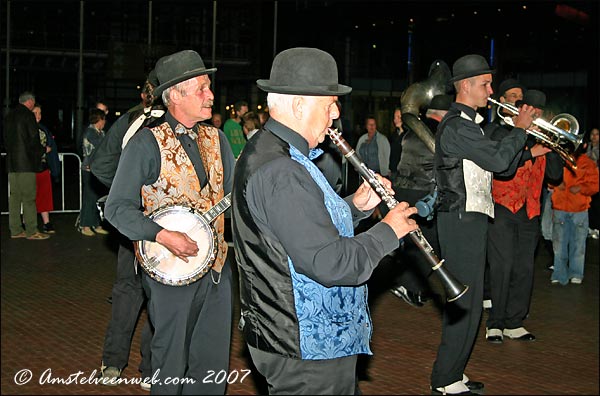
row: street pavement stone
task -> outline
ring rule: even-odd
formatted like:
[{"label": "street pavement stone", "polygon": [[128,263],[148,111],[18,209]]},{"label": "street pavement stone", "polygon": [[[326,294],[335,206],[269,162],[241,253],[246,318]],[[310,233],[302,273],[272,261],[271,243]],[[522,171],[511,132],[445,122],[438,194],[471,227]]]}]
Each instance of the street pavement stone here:
[{"label": "street pavement stone", "polygon": [[[58,232],[47,240],[33,241],[9,238],[7,215],[1,216],[1,394],[22,394],[49,395],[68,394],[141,395],[148,394],[136,384],[109,386],[82,384],[81,378],[91,378],[99,372],[105,331],[109,320],[111,307],[105,300],[110,294],[115,274],[117,242],[114,235],[86,237],[76,232],[74,214],[52,214],[52,220]],[[485,312],[466,372],[473,380],[484,382],[486,395],[599,394],[599,285],[598,240],[588,239],[585,279],[582,285],[555,286],[550,284],[550,272],[545,269],[550,258],[539,248],[531,310],[525,326],[538,337],[531,343],[507,340],[501,345],[485,342]],[[396,263],[385,259],[369,281],[371,311],[374,329],[372,343],[373,356],[360,356],[357,370],[362,394],[430,394],[429,379],[440,339],[441,325],[440,311],[432,300],[421,308],[411,307],[388,292]],[[228,385],[227,395],[267,394],[267,384],[252,364],[241,333],[237,328],[239,313],[236,277],[234,295],[234,319],[229,372],[252,370],[242,383],[238,380]],[[143,312],[134,335],[129,364],[122,373],[124,378],[138,379],[140,336],[146,316]],[[79,381],[67,384],[56,382],[79,374]]]}]

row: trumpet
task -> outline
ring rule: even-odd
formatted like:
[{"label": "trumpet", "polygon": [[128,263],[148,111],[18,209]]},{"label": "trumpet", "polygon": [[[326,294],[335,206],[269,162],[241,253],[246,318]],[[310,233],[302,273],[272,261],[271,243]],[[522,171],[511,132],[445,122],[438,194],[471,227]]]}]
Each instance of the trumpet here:
[{"label": "trumpet", "polygon": [[[429,243],[423,235],[420,229],[409,232],[410,238],[425,256],[433,271],[438,277],[445,292],[447,302],[455,301],[465,294],[469,287],[461,283],[443,266],[444,259],[440,260]],[[377,179],[375,174],[372,170],[368,168],[359,156],[336,129],[328,128],[327,133],[333,142],[344,156],[355,168],[360,175],[366,180],[385,203],[389,209],[392,209],[400,203],[388,192],[383,184]]]},{"label": "trumpet", "polygon": [[[576,170],[576,160],[572,154],[579,146],[583,140],[583,134],[579,134],[579,123],[575,117],[566,113],[561,113],[554,117],[549,121],[539,118],[533,119],[533,124],[540,128],[541,131],[526,129],[526,133],[531,135],[556,152]],[[514,123],[511,116],[506,116],[501,113],[501,109],[505,109],[513,115],[519,115],[519,110],[515,105],[508,103],[502,103],[488,97],[488,101],[498,106],[497,111],[498,116],[507,124],[514,127]]]}]

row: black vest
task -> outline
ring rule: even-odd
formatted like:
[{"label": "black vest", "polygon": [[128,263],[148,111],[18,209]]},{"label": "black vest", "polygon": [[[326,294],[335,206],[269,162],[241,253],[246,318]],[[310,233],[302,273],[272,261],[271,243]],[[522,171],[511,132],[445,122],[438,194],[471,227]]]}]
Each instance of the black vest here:
[{"label": "black vest", "polygon": [[243,325],[243,331],[246,342],[253,347],[266,351],[294,358],[300,358],[298,324],[294,313],[295,307],[290,272],[287,263],[287,253],[278,241],[259,229],[252,216],[245,200],[247,182],[260,167],[272,161],[284,158],[290,158],[289,145],[267,129],[263,129],[248,141],[236,164],[232,197],[232,222],[233,236],[240,279],[240,297]]}]

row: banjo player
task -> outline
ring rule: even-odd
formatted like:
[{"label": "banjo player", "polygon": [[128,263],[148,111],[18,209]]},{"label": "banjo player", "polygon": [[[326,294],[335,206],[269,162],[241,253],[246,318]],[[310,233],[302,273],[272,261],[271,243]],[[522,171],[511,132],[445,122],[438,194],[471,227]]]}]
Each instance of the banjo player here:
[{"label": "banjo player", "polygon": [[[198,244],[185,233],[164,228],[150,218],[152,212],[169,205],[189,206],[202,213],[210,209],[231,191],[233,171],[235,160],[225,135],[217,129],[201,122],[211,118],[214,97],[209,76],[216,68],[207,69],[200,55],[195,51],[185,50],[160,58],[155,68],[160,85],[154,89],[155,96],[161,95],[168,110],[162,121],[135,134],[123,151],[105,209],[106,218],[123,234],[133,241],[145,240],[158,242],[174,255],[187,263],[199,254]],[[205,275],[197,281],[181,286],[173,286],[159,282],[147,273],[143,273],[143,284],[148,297],[148,312],[155,331],[151,344],[153,377],[159,381],[152,384],[152,393],[185,394],[225,394],[225,384],[203,383],[202,379],[208,370],[228,370],[231,329],[232,305],[231,268],[226,263],[227,245],[224,239],[224,215],[219,215],[213,223],[217,242],[214,262]],[[167,385],[164,380],[168,377],[194,379]]]}]

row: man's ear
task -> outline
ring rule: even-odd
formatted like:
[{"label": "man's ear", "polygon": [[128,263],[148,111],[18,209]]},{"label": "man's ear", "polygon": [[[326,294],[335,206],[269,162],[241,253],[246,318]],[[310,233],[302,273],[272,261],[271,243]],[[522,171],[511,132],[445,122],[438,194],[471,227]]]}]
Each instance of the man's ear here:
[{"label": "man's ear", "polygon": [[294,96],[294,97],[292,101],[292,112],[295,119],[301,120],[303,116],[304,110],[304,98],[300,96]]},{"label": "man's ear", "polygon": [[175,104],[179,104],[181,101],[183,96],[182,95],[178,90],[174,89],[171,89],[169,93],[169,98],[171,102]]}]

